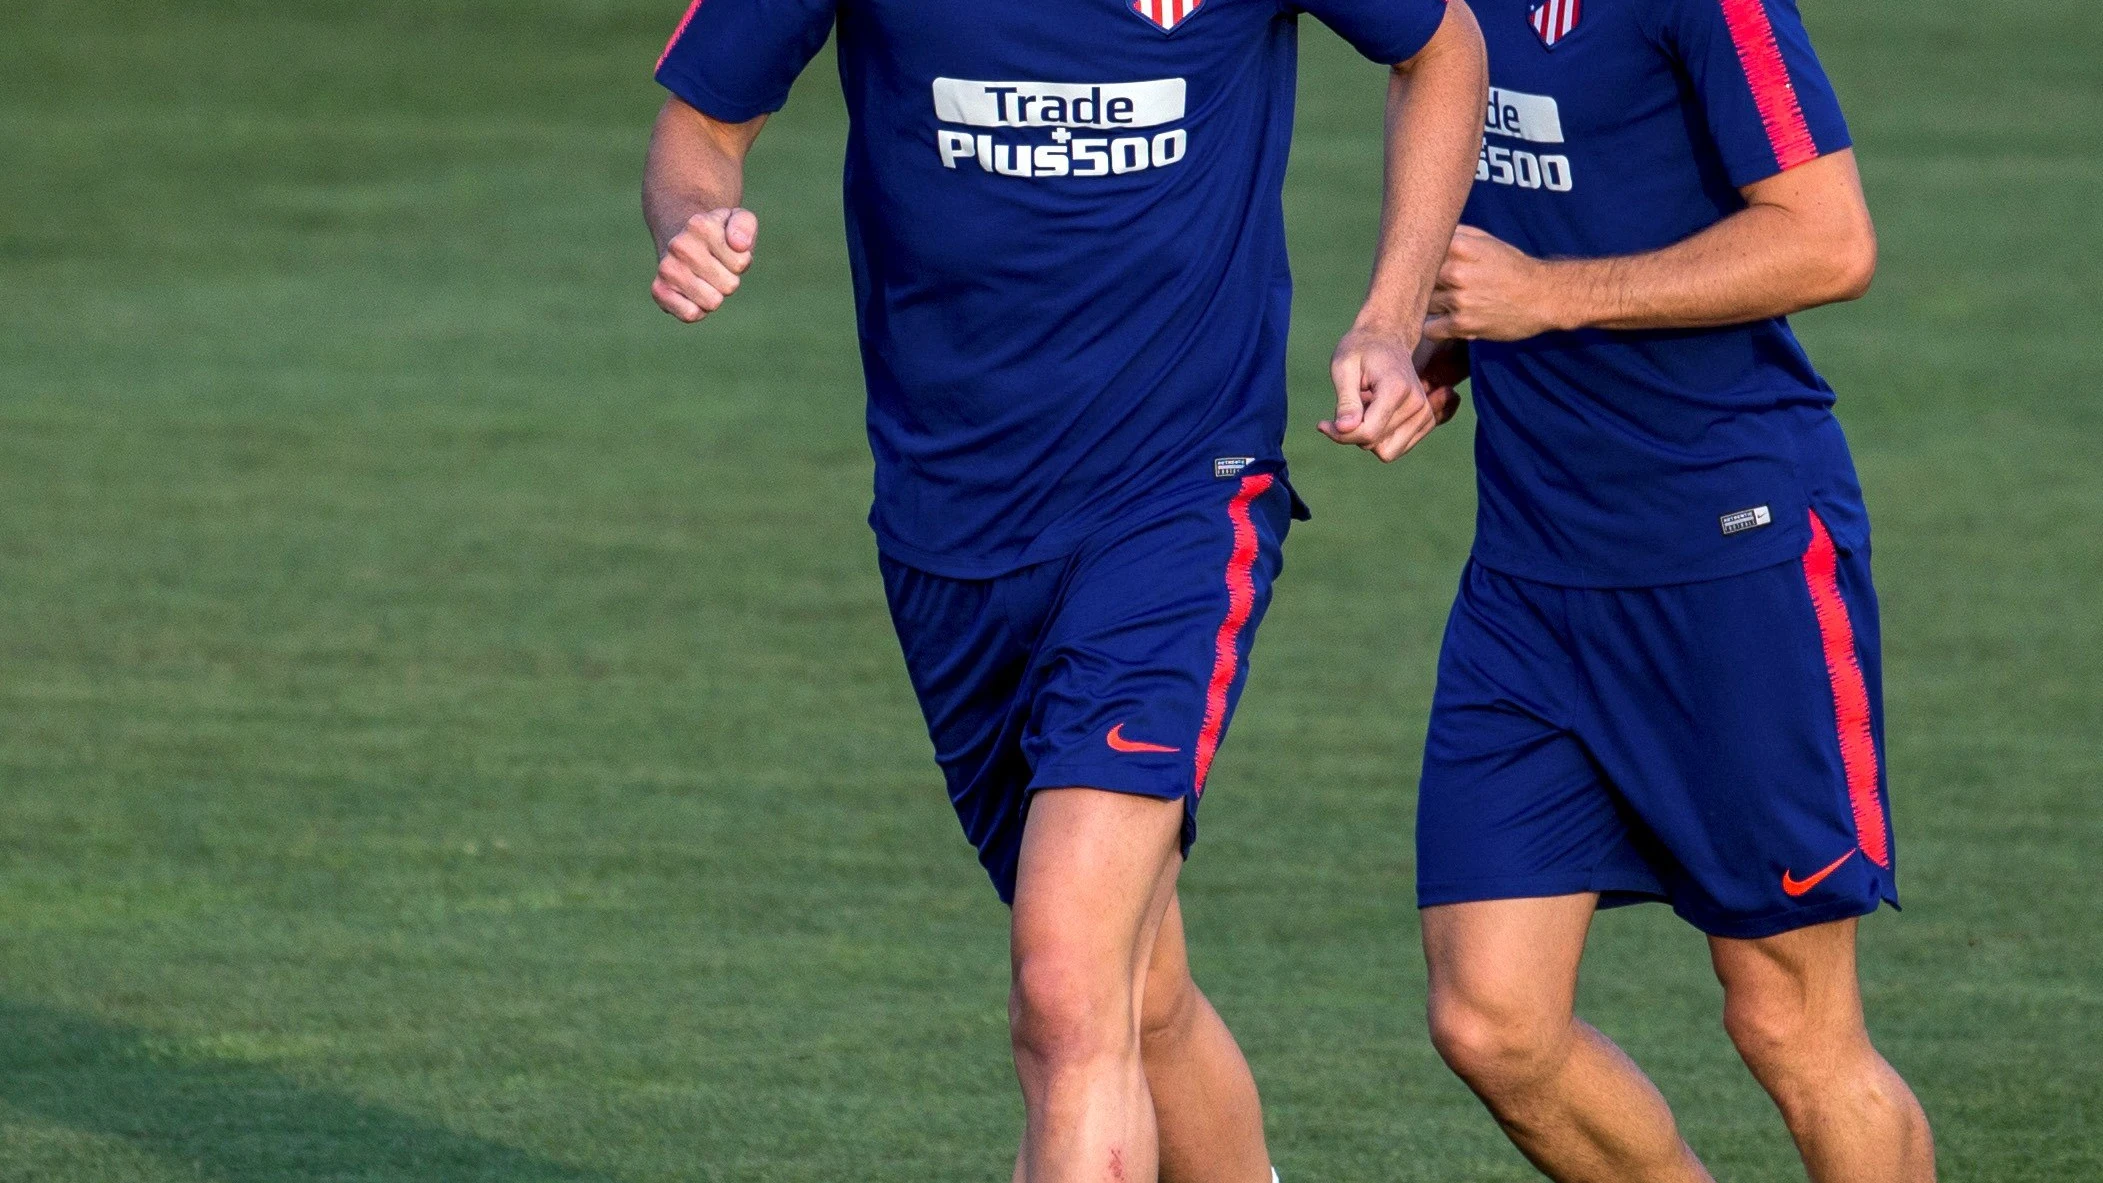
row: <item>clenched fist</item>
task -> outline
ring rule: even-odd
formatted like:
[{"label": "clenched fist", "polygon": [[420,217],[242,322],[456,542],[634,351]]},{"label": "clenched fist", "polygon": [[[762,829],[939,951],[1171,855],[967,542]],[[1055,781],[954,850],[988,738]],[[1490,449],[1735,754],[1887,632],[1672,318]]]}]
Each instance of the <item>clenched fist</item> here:
[{"label": "clenched fist", "polygon": [[1455,231],[1431,298],[1424,336],[1438,340],[1519,341],[1562,328],[1559,299],[1564,294],[1550,265],[1475,227],[1461,225]]},{"label": "clenched fist", "polygon": [[718,308],[735,292],[752,261],[757,231],[757,216],[743,208],[722,208],[693,216],[669,242],[660,261],[651,289],[654,300],[664,311],[686,323],[696,323]]},{"label": "clenched fist", "polygon": [[1319,431],[1335,442],[1358,446],[1385,462],[1393,462],[1414,447],[1451,413],[1450,407],[1443,408],[1431,401],[1413,360],[1414,336],[1362,325],[1344,336],[1331,362],[1332,376],[1338,398],[1335,416],[1318,424]]}]

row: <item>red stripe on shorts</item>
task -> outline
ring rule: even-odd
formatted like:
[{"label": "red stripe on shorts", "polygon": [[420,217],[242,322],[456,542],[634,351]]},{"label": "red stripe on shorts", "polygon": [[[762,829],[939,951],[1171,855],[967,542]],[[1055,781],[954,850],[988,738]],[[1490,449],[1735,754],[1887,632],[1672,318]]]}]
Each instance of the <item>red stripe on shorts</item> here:
[{"label": "red stripe on shorts", "polygon": [[1819,153],[1797,97],[1763,0],[1721,0],[1723,14],[1779,168],[1785,171],[1817,158]]},{"label": "red stripe on shorts", "polygon": [[1272,486],[1275,477],[1267,473],[1244,477],[1227,510],[1233,533],[1233,547],[1224,576],[1230,604],[1216,635],[1214,663],[1209,682],[1205,713],[1195,752],[1195,792],[1201,796],[1224,729],[1232,683],[1238,671],[1240,637],[1253,612],[1256,594],[1253,572],[1260,544],[1250,512],[1250,504]]},{"label": "red stripe on shorts", "polygon": [[1817,621],[1834,702],[1840,751],[1859,847],[1878,866],[1890,866],[1885,813],[1879,793],[1879,762],[1872,732],[1870,703],[1858,656],[1852,623],[1838,584],[1838,556],[1833,541],[1816,512],[1810,514],[1812,538],[1802,562]]}]

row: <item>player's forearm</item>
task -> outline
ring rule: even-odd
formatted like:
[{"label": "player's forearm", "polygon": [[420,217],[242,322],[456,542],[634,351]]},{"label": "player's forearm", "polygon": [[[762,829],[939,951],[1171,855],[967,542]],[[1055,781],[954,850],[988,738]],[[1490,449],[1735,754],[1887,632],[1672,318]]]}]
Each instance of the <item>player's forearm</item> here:
[{"label": "player's forearm", "polygon": [[1748,323],[1861,296],[1874,270],[1874,239],[1857,230],[1821,228],[1799,213],[1777,206],[1756,204],[1679,243],[1647,254],[1603,259],[1548,261],[1548,289],[1556,293],[1557,319],[1564,328],[1649,329],[1700,328]]},{"label": "player's forearm", "polygon": [[694,216],[739,206],[742,196],[745,157],[764,117],[745,124],[721,124],[676,99],[666,102],[653,128],[646,165],[642,199],[644,215],[660,256]]},{"label": "player's forearm", "polygon": [[1445,22],[1424,51],[1392,73],[1387,109],[1386,176],[1380,240],[1371,287],[1357,324],[1390,328],[1415,341],[1439,266],[1471,186],[1480,145],[1487,90],[1487,69],[1481,33],[1465,0],[1452,0]]}]

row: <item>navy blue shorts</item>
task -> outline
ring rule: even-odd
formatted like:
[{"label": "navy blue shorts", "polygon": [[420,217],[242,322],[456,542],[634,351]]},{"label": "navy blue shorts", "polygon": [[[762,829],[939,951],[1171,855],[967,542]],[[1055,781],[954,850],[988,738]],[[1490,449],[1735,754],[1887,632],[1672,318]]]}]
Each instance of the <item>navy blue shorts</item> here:
[{"label": "navy blue shorts", "polygon": [[1598,891],[1607,905],[1661,898],[1707,934],[1750,939],[1874,911],[1882,900],[1898,904],[1884,762],[1878,615],[1867,551],[1842,553],[1814,515],[1810,548],[1799,560],[1720,580],[1641,589],[1583,589],[1533,583],[1469,564],[1447,628],[1426,748],[1417,830],[1419,906]]},{"label": "navy blue shorts", "polygon": [[1281,545],[1299,504],[1281,475],[1257,472],[1217,482],[1151,513],[1132,515],[1090,538],[1071,556],[990,579],[948,579],[884,558],[881,565],[892,616],[956,814],[1003,901],[1012,903],[1025,813],[1031,793],[1043,788],[1084,787],[1184,801],[1183,852],[1195,841],[1197,802],[1247,676],[1250,647],[1282,565]]}]

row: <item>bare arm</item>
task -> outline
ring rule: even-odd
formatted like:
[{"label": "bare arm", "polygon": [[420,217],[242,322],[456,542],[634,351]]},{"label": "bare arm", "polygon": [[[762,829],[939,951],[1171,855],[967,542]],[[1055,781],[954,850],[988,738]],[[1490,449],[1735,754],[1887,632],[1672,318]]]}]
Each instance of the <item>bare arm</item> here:
[{"label": "bare arm", "polygon": [[751,263],[757,230],[757,217],[737,205],[742,196],[744,159],[765,121],[765,116],[740,124],[723,124],[674,97],[664,104],[653,128],[647,159],[642,200],[644,215],[660,257],[651,295],[666,312],[687,323],[698,322],[735,292]]},{"label": "bare arm", "polygon": [[1487,68],[1481,33],[1465,0],[1451,0],[1444,22],[1424,50],[1392,73],[1387,108],[1385,191],[1373,277],[1368,297],[1331,363],[1338,396],[1337,414],[1320,429],[1336,442],[1359,445],[1388,462],[1400,457],[1431,431],[1438,420],[1410,363],[1439,264],[1473,181],[1487,92]]},{"label": "bare arm", "polygon": [[1464,226],[1456,232],[1433,297],[1427,335],[1442,338],[1517,340],[1556,330],[1696,328],[1746,323],[1862,296],[1869,286],[1876,268],[1877,244],[1852,151],[1842,150],[1745,187],[1746,208],[1674,245],[1638,255],[1599,259],[1534,259],[1483,231]]}]

